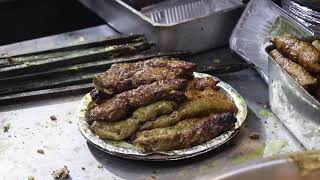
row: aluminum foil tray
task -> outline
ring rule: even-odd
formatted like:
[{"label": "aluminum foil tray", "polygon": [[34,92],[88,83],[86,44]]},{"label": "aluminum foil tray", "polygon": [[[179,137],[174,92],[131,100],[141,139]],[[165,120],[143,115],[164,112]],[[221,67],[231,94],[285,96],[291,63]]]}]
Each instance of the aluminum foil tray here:
[{"label": "aluminum foil tray", "polygon": [[[306,28],[301,24],[293,20],[284,10],[271,0],[251,0],[248,4],[238,23],[232,33],[229,44],[231,49],[241,56],[245,60],[255,64],[258,71],[265,81],[268,81],[268,56],[266,52],[265,54],[265,49],[268,45],[274,30],[285,29],[291,29],[289,28],[282,28],[288,26],[286,22],[291,22],[291,24],[295,24],[297,31],[302,35],[309,35],[311,36],[315,34]],[[276,23],[279,16],[281,16],[285,19],[288,21],[278,21],[282,23]],[[274,24],[275,24],[281,28],[274,28]]]},{"label": "aluminum foil tray", "polygon": [[[144,33],[148,39],[155,42],[157,45],[157,49],[164,52],[173,51],[185,51],[198,52],[221,46],[228,43],[231,33],[246,5],[238,4],[221,9],[216,9],[213,11],[208,13],[194,12],[195,9],[201,10],[201,0],[192,0],[197,3],[186,3],[186,5],[179,5],[172,9],[168,8],[158,13],[167,13],[167,15],[161,16],[163,18],[158,21],[152,12],[149,17],[120,0],[97,1],[89,0],[78,0],[83,4],[97,14],[118,31],[122,33]],[[144,12],[147,14],[148,7]],[[231,2],[235,0],[227,0]],[[189,11],[189,15],[185,13]]]},{"label": "aluminum foil tray", "polygon": [[275,62],[268,54],[269,50],[267,47],[271,45],[270,41],[273,36],[281,35],[285,33],[290,33],[301,38],[315,36],[314,32],[308,29],[289,15],[281,8],[271,0],[251,0],[247,6],[235,29],[230,39],[230,48],[248,61],[255,64],[258,71],[269,85],[269,100],[270,106],[273,112],[300,142],[306,149],[320,148],[320,114],[319,103],[307,92],[300,86],[284,71]]},{"label": "aluminum foil tray", "polygon": [[[105,139],[105,140],[99,138],[97,135],[93,134],[89,128],[89,126],[85,119],[85,115],[88,110],[88,106],[92,101],[90,95],[88,94],[83,98],[80,104],[78,109],[77,116],[79,128],[82,134],[87,140],[98,148],[110,154],[121,157],[131,159],[141,160],[146,161],[160,161],[179,160],[188,158],[196,156],[217,148],[228,142],[231,139],[238,133],[239,129],[246,119],[247,113],[247,106],[244,100],[240,94],[229,85],[225,83],[214,77],[213,78],[220,81],[218,85],[225,94],[234,102],[238,109],[238,111],[236,115],[237,121],[234,129],[223,133],[222,134],[203,144],[191,147],[191,148],[170,151],[160,152],[145,153],[135,146],[124,141],[114,141]],[[211,75],[200,73],[194,73],[194,77],[213,77]]]},{"label": "aluminum foil tray", "polygon": [[303,88],[284,70],[276,62],[269,54],[270,51],[275,48],[273,46],[269,46],[266,50],[268,54],[269,63],[269,100],[271,109],[276,115],[292,133],[300,142],[301,144],[309,150],[314,149],[320,149],[320,103]]},{"label": "aluminum foil tray", "polygon": [[241,0],[222,0],[224,1],[218,0],[168,0],[143,8],[141,12],[152,19],[155,22],[163,24],[171,24],[178,23],[198,17],[205,16],[209,15],[209,14],[240,6],[243,4]]}]

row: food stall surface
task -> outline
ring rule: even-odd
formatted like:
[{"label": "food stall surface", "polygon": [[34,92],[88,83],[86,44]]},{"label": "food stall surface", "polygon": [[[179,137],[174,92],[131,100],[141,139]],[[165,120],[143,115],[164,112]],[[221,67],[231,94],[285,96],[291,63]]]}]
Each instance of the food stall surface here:
[{"label": "food stall surface", "polygon": [[[186,160],[166,162],[150,162],[130,160],[115,157],[97,149],[83,138],[77,126],[76,109],[83,95],[70,97],[56,98],[47,97],[47,100],[35,101],[22,104],[1,107],[0,114],[0,179],[6,180],[25,179],[31,176],[37,179],[52,179],[52,172],[65,166],[68,168],[71,179],[165,179],[192,179],[217,172],[233,165],[237,165],[250,160],[281,153],[305,150],[300,144],[272,113],[268,107],[268,90],[267,86],[258,74],[252,69],[217,76],[237,90],[246,100],[248,107],[248,116],[246,121],[239,133],[232,141],[217,150]],[[92,39],[116,33],[106,26],[98,27],[83,30],[76,33],[67,33],[27,42],[35,49],[75,42],[84,39]],[[242,61],[239,57],[231,53],[228,47],[223,47],[195,55],[189,60],[200,65],[204,65],[237,63]],[[17,44],[0,48],[1,52],[12,54],[19,54],[18,49],[24,52],[30,51],[24,48],[27,44]],[[47,42],[52,42],[49,46]]]}]

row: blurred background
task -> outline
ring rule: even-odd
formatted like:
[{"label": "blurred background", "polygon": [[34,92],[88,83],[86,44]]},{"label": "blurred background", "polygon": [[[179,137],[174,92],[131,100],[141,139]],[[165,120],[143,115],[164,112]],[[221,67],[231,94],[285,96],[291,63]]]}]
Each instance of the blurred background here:
[{"label": "blurred background", "polygon": [[0,19],[1,24],[0,27],[0,45],[8,44],[21,41],[42,37],[85,28],[105,24],[100,18],[83,6],[76,0],[30,0],[26,1],[16,0],[0,0],[0,10],[1,14]]}]

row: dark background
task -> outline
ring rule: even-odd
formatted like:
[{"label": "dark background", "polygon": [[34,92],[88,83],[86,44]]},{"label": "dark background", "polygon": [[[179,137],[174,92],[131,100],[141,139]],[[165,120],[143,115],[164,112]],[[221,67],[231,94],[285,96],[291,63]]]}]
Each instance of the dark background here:
[{"label": "dark background", "polygon": [[105,24],[102,20],[83,6],[76,0],[13,0],[0,3],[0,45],[10,44],[10,43],[42,37],[85,28]]},{"label": "dark background", "polygon": [[[0,45],[3,45],[26,40],[67,32],[95,26],[106,23],[76,0],[0,0]],[[280,0],[272,0],[275,2],[280,4]]]}]

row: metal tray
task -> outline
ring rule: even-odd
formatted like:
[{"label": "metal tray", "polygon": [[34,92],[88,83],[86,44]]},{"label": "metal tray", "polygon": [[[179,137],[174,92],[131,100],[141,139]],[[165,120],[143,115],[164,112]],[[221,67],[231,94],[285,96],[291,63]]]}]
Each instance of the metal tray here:
[{"label": "metal tray", "polygon": [[[234,137],[245,120],[247,115],[247,107],[245,102],[243,98],[229,85],[216,78],[215,79],[220,81],[218,85],[221,89],[236,105],[238,109],[238,113],[236,115],[237,121],[235,125],[235,129],[228,131],[213,139],[203,144],[186,149],[169,151],[163,152],[145,153],[143,152],[135,146],[124,141],[118,141],[106,140],[100,139],[97,135],[93,134],[89,128],[89,126],[85,119],[85,115],[91,102],[91,98],[89,94],[84,97],[81,102],[78,109],[77,116],[79,128],[82,134],[87,140],[98,148],[112,155],[119,156],[124,158],[140,160],[149,161],[160,161],[177,160],[184,159],[196,156],[217,148],[224,144]],[[206,74],[198,73],[194,73],[195,77],[213,77]]]},{"label": "metal tray", "polygon": [[300,37],[305,37],[314,36],[314,33],[292,18],[281,8],[271,0],[252,0],[248,5],[233,33],[230,40],[230,48],[246,60],[255,64],[259,73],[269,85],[269,101],[271,109],[274,113],[284,124],[299,141],[302,144],[308,149],[316,148],[320,148],[320,116],[319,103],[307,92],[300,86],[285,72],[281,68],[268,54],[270,49],[270,41],[272,37],[286,33],[290,33]]},{"label": "metal tray", "polygon": [[284,70],[276,62],[269,54],[272,49],[274,49],[274,46],[270,46],[265,49],[268,54],[269,74],[269,101],[271,109],[275,114],[284,124],[300,142],[303,146],[310,150],[311,149],[320,149],[320,103],[303,88]]},{"label": "metal tray", "polygon": [[144,33],[148,39],[154,41],[157,45],[158,50],[165,52],[168,51],[185,51],[198,52],[227,44],[232,31],[245,7],[244,5],[240,5],[234,8],[226,9],[200,17],[195,18],[178,23],[172,24],[162,24],[153,22],[150,18],[120,0],[97,1],[87,0],[79,0],[80,2],[93,11],[106,21],[106,22],[117,30],[122,33]]},{"label": "metal tray", "polygon": [[[287,25],[295,28],[284,28],[287,29],[297,29],[297,31],[304,35],[309,35],[311,36],[315,34],[303,26],[303,25],[296,22],[284,10],[271,0],[251,0],[248,4],[235,28],[232,33],[229,44],[231,49],[247,61],[255,64],[258,71],[262,77],[267,83],[268,79],[268,67],[267,54],[265,53],[265,49],[268,45],[274,30],[283,30],[283,27]],[[275,29],[274,24],[279,27]],[[281,19],[279,20],[280,15]]]},{"label": "metal tray", "polygon": [[248,180],[285,180],[283,179],[292,180],[316,180],[320,179],[320,162],[318,158],[320,158],[320,151],[307,151],[305,152],[297,153],[275,157],[257,160],[229,168],[218,173],[208,175],[197,179],[198,180]]}]

